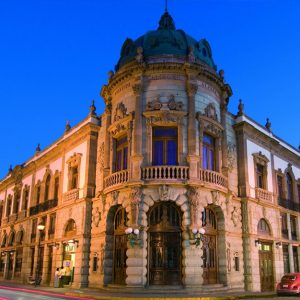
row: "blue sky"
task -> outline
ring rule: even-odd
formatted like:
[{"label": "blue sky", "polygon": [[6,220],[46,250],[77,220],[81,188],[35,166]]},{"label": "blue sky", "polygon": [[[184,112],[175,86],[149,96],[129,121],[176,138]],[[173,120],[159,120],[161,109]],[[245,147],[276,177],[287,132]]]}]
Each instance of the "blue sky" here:
[{"label": "blue sky", "polygon": [[[149,30],[156,29],[160,17],[164,10],[164,0],[106,0],[61,0],[17,1],[0,1],[0,122],[1,134],[0,157],[0,178],[6,175],[9,165],[21,164],[33,155],[37,143],[41,143],[42,149],[63,135],[66,119],[73,125],[85,118],[88,113],[91,100],[95,99],[98,114],[104,110],[103,102],[99,94],[102,85],[107,83],[107,74],[117,63],[121,47],[126,37],[136,38]],[[299,83],[300,61],[299,55],[300,41],[300,0],[169,0],[169,12],[173,17],[177,28],[183,29],[196,39],[206,38],[212,47],[213,57],[219,69],[225,69],[225,80],[231,85],[234,94],[231,99],[229,109],[235,114],[237,110],[238,99],[242,98],[245,104],[245,112],[259,123],[265,124],[266,117],[270,118],[274,133],[297,148],[300,141],[299,125],[300,115],[300,87]]]}]

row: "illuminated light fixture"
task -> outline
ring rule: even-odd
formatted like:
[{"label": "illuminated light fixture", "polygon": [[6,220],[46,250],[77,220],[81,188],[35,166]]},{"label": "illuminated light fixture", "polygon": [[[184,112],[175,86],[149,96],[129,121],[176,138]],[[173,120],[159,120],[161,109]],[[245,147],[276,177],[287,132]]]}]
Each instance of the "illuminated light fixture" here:
[{"label": "illuminated light fixture", "polygon": [[60,245],[60,243],[56,242],[55,242],[53,246],[56,250],[58,250]]},{"label": "illuminated light fixture", "polygon": [[277,249],[281,249],[282,247],[282,242],[280,241],[278,242],[276,242],[275,245]]},{"label": "illuminated light fixture", "polygon": [[70,239],[72,240],[68,240],[67,243],[70,247],[75,246],[75,244],[77,248],[79,244],[79,241],[74,239]]},{"label": "illuminated light fixture", "polygon": [[45,225],[43,223],[39,223],[37,226],[37,228],[40,232],[44,230],[45,229]]},{"label": "illuminated light fixture", "polygon": [[140,231],[138,228],[133,229],[132,227],[129,227],[125,229],[125,234],[126,234],[131,247],[134,247],[134,245],[138,245],[141,246]]},{"label": "illuminated light fixture", "polygon": [[191,244],[195,245],[197,247],[200,245],[202,237],[205,233],[205,229],[203,228],[197,229],[199,228],[194,227],[191,231],[192,235],[190,239],[191,240]]},{"label": "illuminated light fixture", "polygon": [[259,240],[255,240],[255,247],[261,246],[261,241]]}]

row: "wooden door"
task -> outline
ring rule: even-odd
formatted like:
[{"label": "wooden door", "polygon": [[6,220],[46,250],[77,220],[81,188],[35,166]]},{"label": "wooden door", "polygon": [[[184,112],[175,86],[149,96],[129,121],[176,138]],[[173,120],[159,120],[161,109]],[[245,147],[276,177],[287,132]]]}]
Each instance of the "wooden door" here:
[{"label": "wooden door", "polygon": [[274,289],[273,267],[272,246],[272,244],[266,243],[262,243],[259,250],[259,261],[260,273],[261,287],[261,291],[273,291]]},{"label": "wooden door", "polygon": [[203,280],[203,284],[213,284],[217,283],[217,266],[216,245],[216,236],[214,235],[210,235],[206,234],[202,237],[203,249]]},{"label": "wooden door", "polygon": [[218,275],[217,251],[217,220],[215,215],[212,209],[206,207],[202,214],[202,225],[205,230],[205,234],[202,237],[202,247],[203,253],[202,257],[203,261],[203,284],[214,284],[218,282],[217,273]]},{"label": "wooden door", "polygon": [[149,270],[150,274],[149,283],[152,285],[177,285],[181,284],[181,266],[180,262],[181,254],[180,239],[181,241],[180,233],[176,232],[151,232],[150,235],[150,257]]},{"label": "wooden door", "polygon": [[126,255],[128,238],[125,232],[127,220],[126,212],[124,208],[119,207],[116,212],[114,222],[114,238],[113,261],[113,283],[118,284],[124,285],[126,282],[126,261],[127,257]]},{"label": "wooden door", "polygon": [[8,263],[7,272],[7,276],[6,276],[8,280],[12,279],[13,274],[13,270],[14,256],[14,252],[9,252],[8,255]]}]

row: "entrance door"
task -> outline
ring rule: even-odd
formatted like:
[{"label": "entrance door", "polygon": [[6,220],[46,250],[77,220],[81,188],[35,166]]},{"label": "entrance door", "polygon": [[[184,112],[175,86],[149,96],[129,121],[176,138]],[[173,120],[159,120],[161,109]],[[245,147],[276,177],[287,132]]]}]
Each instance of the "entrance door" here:
[{"label": "entrance door", "polygon": [[205,234],[202,236],[203,262],[203,284],[213,284],[217,283],[217,275],[218,271],[217,264],[217,227],[216,218],[214,213],[210,208],[205,208],[202,214],[202,225],[205,230]]},{"label": "entrance door", "polygon": [[116,212],[114,222],[114,249],[113,253],[114,257],[113,276],[114,280],[112,281],[116,284],[122,284],[122,285],[126,283],[126,261],[127,257],[126,255],[128,238],[125,232],[127,220],[126,212],[124,208],[119,207]]},{"label": "entrance door", "polygon": [[181,221],[180,214],[176,206],[172,203],[165,202],[154,206],[150,212],[149,225],[150,223],[149,234],[149,276],[148,280],[150,285],[179,285],[182,283],[181,278],[181,236],[180,225]]},{"label": "entrance door", "polygon": [[261,287],[261,291],[273,291],[274,289],[273,267],[272,246],[272,244],[268,243],[262,242],[259,251],[259,261],[260,273]]}]

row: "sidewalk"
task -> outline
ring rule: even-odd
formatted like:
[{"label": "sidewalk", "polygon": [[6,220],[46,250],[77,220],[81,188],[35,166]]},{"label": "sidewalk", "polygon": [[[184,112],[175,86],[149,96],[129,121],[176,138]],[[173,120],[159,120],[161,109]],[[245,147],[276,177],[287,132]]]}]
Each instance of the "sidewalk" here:
[{"label": "sidewalk", "polygon": [[67,287],[63,288],[57,288],[46,286],[39,286],[35,287],[27,284],[20,284],[4,281],[0,281],[0,286],[2,287],[23,289],[24,291],[33,292],[41,292],[41,294],[44,292],[69,296],[77,297],[85,299],[115,300],[117,299],[128,300],[146,299],[149,300],[173,300],[171,299],[180,300],[224,300],[247,299],[272,298],[277,295],[273,292],[264,293],[258,292],[230,292],[226,293],[222,292],[217,292],[206,294],[200,292],[195,289],[174,289],[170,290],[131,288],[88,288],[76,289]]}]

